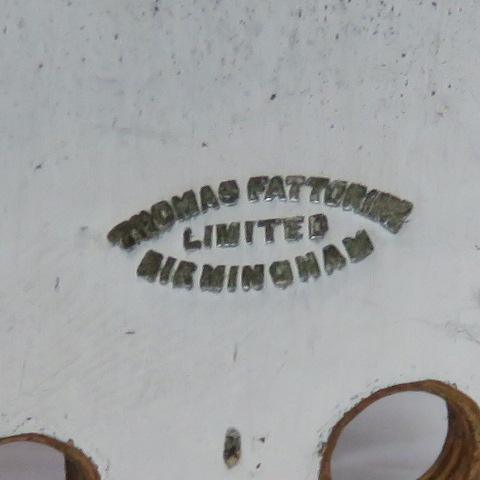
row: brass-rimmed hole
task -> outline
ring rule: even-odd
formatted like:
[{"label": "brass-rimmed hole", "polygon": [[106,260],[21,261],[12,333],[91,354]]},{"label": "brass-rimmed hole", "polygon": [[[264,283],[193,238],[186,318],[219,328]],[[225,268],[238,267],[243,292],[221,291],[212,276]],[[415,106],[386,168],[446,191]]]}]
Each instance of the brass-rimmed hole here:
[{"label": "brass-rimmed hole", "polygon": [[0,441],[0,446],[15,442],[32,442],[46,445],[57,450],[63,454],[65,459],[65,466],[66,480],[101,480],[97,468],[91,460],[81,450],[74,446],[72,440],[66,443],[48,436],[32,433],[24,434],[1,438]]},{"label": "brass-rimmed hole", "polygon": [[331,469],[332,457],[340,435],[346,426],[361,412],[377,400],[400,392],[426,392],[437,396],[446,401],[448,413],[448,432],[441,452],[437,459],[430,469],[417,480],[478,480],[480,476],[480,409],[472,399],[452,386],[436,380],[426,380],[424,381],[397,385],[377,391],[354,406],[334,427],[323,452],[320,468],[319,480],[333,480]]}]

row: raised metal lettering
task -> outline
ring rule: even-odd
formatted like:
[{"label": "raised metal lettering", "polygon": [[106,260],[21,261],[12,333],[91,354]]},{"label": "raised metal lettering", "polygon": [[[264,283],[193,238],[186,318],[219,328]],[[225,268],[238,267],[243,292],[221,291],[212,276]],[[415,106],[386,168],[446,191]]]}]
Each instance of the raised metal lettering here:
[{"label": "raised metal lettering", "polygon": [[310,202],[315,203],[321,203],[321,195],[322,193],[329,183],[329,179],[324,177],[309,177],[307,180],[306,185],[312,188],[310,195]]},{"label": "raised metal lettering", "polygon": [[235,292],[237,289],[237,282],[239,266],[231,266],[229,270],[229,273],[227,283],[227,288],[228,292]]},{"label": "raised metal lettering", "polygon": [[167,231],[172,227],[175,222],[175,216],[174,211],[172,207],[167,201],[162,201],[155,204],[151,207],[151,212],[153,220],[158,229],[161,233]]},{"label": "raised metal lettering", "polygon": [[218,209],[220,208],[219,202],[212,188],[209,185],[201,187],[200,191],[200,195],[201,209],[203,213],[207,212],[209,208]]},{"label": "raised metal lettering", "polygon": [[148,250],[142,260],[137,269],[137,276],[144,278],[150,282],[154,282],[158,276],[163,258],[162,254],[152,250]]},{"label": "raised metal lettering", "polygon": [[240,222],[234,222],[229,224],[216,224],[216,243],[218,247],[234,247],[238,246],[239,242],[240,232]]},{"label": "raised metal lettering", "polygon": [[254,221],[246,221],[245,224],[245,237],[246,243],[251,244],[253,243],[253,230],[255,223]]},{"label": "raised metal lettering", "polygon": [[319,240],[323,239],[328,231],[328,221],[326,216],[322,214],[317,214],[309,216],[309,238],[312,240]]},{"label": "raised metal lettering", "polygon": [[183,221],[187,220],[198,215],[199,213],[199,209],[195,194],[192,190],[188,190],[190,191],[185,192],[181,198],[177,196],[172,197],[172,205],[178,220]]},{"label": "raised metal lettering", "polygon": [[107,235],[107,239],[114,245],[120,245],[121,248],[128,250],[134,247],[136,243],[134,238],[131,233],[132,227],[129,221],[123,221],[111,229]]},{"label": "raised metal lettering", "polygon": [[189,227],[184,230],[183,237],[183,243],[185,250],[197,250],[201,249],[203,243],[199,240],[192,240],[192,229]]},{"label": "raised metal lettering", "polygon": [[347,188],[347,182],[345,181],[335,180],[337,181],[331,181],[328,185],[325,190],[324,201],[325,204],[332,207],[337,207],[341,205],[344,196]]},{"label": "raised metal lettering", "polygon": [[181,260],[174,274],[172,283],[174,288],[184,288],[188,290],[192,289],[193,285],[193,273],[196,271],[197,267],[195,263]]},{"label": "raised metal lettering", "polygon": [[281,261],[276,261],[271,264],[269,268],[270,275],[275,286],[284,289],[291,285],[293,282],[293,275],[289,260],[283,260]]},{"label": "raised metal lettering", "polygon": [[137,243],[141,243],[143,240],[147,240],[152,238],[158,236],[159,231],[154,222],[151,214],[143,209],[139,214],[135,215],[131,218],[129,222],[132,227],[132,234],[136,240]]},{"label": "raised metal lettering", "polygon": [[227,180],[229,181],[224,181],[220,183],[219,188],[219,197],[221,202],[227,206],[231,206],[236,205],[239,199],[240,193],[238,185],[235,180]]},{"label": "raised metal lettering", "polygon": [[171,273],[176,262],[176,258],[175,257],[171,257],[169,256],[160,272],[160,275],[159,280],[160,284],[165,285],[169,283],[170,279]]},{"label": "raised metal lettering", "polygon": [[300,187],[305,185],[306,177],[298,175],[292,175],[286,177],[285,183],[290,186],[289,193],[289,200],[291,201],[298,202],[300,194]]},{"label": "raised metal lettering", "polygon": [[222,291],[225,275],[225,265],[220,265],[214,268],[211,265],[205,264],[202,269],[202,272],[200,280],[200,287],[202,291],[209,291],[214,293],[218,293]]},{"label": "raised metal lettering", "polygon": [[364,216],[368,216],[370,210],[376,199],[380,193],[378,190],[372,189],[374,190],[369,191],[366,196],[364,201],[361,206],[360,210],[358,213]]},{"label": "raised metal lettering", "polygon": [[375,199],[366,216],[379,224],[392,233],[396,233],[400,230],[413,208],[413,204],[405,200],[402,200],[388,193],[381,192]]},{"label": "raised metal lettering", "polygon": [[281,176],[275,176],[270,179],[264,198],[264,201],[271,201],[275,198],[277,198],[281,201],[286,201],[286,196],[283,179]]},{"label": "raised metal lettering", "polygon": [[263,289],[264,281],[264,264],[258,264],[253,267],[249,266],[243,266],[242,271],[242,288],[244,291],[248,291],[252,288],[258,291]]},{"label": "raised metal lettering", "polygon": [[303,234],[300,231],[302,227],[304,220],[304,216],[298,216],[294,217],[288,218],[283,219],[284,232],[284,236],[285,240],[290,241],[297,241],[303,238]]},{"label": "raised metal lettering", "polygon": [[308,281],[310,276],[317,279],[321,274],[317,259],[314,252],[309,252],[304,256],[299,256],[295,257],[295,259],[297,266],[299,277],[302,282]]},{"label": "raised metal lettering", "polygon": [[348,186],[343,199],[342,206],[345,211],[352,211],[356,213],[360,212],[363,203],[366,197],[367,191],[367,187],[363,185],[357,183],[353,183]]},{"label": "raised metal lettering", "polygon": [[211,248],[212,244],[213,228],[213,226],[211,225],[207,225],[204,229],[204,236],[203,243],[204,247],[209,248]]},{"label": "raised metal lettering", "polygon": [[265,227],[265,241],[268,245],[269,244],[274,242],[274,230],[276,225],[280,224],[281,220],[277,218],[275,219],[269,219],[261,220],[257,223],[259,227]]},{"label": "raised metal lettering", "polygon": [[325,270],[328,275],[331,275],[335,270],[339,270],[343,269],[346,265],[346,259],[334,245],[329,245],[323,248],[323,254],[324,260]]},{"label": "raised metal lettering", "polygon": [[352,263],[356,263],[362,260],[368,256],[374,251],[374,247],[366,231],[362,229],[362,231],[357,232],[354,238],[348,237],[343,239],[343,243],[350,259]]},{"label": "raised metal lettering", "polygon": [[249,202],[259,202],[259,194],[264,192],[269,179],[269,177],[265,176],[260,176],[258,177],[251,177],[248,182],[247,187],[247,194]]}]

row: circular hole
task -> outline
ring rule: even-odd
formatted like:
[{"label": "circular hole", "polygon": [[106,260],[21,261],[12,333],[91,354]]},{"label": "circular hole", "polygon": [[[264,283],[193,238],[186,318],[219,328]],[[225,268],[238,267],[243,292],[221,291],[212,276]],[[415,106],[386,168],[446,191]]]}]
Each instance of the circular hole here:
[{"label": "circular hole", "polygon": [[448,429],[446,401],[436,396],[422,392],[403,392],[380,399],[358,414],[345,428],[340,436],[332,457],[332,477],[336,480],[385,480],[404,480],[408,478],[415,479],[421,477],[436,460],[442,449]]},{"label": "circular hole", "polygon": [[16,442],[0,446],[0,480],[65,480],[65,459],[62,453],[54,449],[41,444],[30,442]]},{"label": "circular hole", "polygon": [[[12,462],[19,460],[26,466],[30,468],[34,467],[33,463],[40,460],[38,467],[38,471],[34,468],[35,476],[31,478],[41,478],[43,468],[53,468],[58,471],[59,462],[64,462],[63,477],[58,477],[68,480],[101,480],[96,467],[90,459],[79,449],[75,447],[72,441],[65,443],[51,437],[31,433],[2,438],[0,440],[0,446],[4,446],[6,450],[1,452],[9,458],[10,467],[14,466]],[[41,448],[32,448],[32,443],[38,444],[55,450],[60,454],[60,458],[56,455],[45,453],[45,450]],[[3,470],[0,470],[0,479],[6,478],[11,479],[13,477]]]},{"label": "circular hole", "polygon": [[[452,386],[433,380],[399,385],[378,391],[362,401],[349,411],[334,427],[324,450],[319,475],[319,480],[355,480],[383,478],[395,479],[418,478],[422,480],[474,480],[480,478],[480,410],[473,400]],[[373,432],[379,443],[385,455],[382,459],[377,457],[377,467],[375,472],[359,460],[361,451],[373,461],[374,450],[369,450],[368,442],[372,431],[363,440],[357,452],[349,454],[349,460],[341,459],[342,453],[352,439],[346,428],[351,426],[353,434],[365,428],[364,420],[369,423],[370,410],[375,414],[375,408],[365,410],[377,401],[382,417]],[[414,439],[411,435],[423,431],[425,435],[425,427],[432,433],[436,428],[437,438],[429,446],[430,459],[424,457],[425,463],[420,465],[420,453],[425,457],[426,450],[415,454],[407,460],[405,456],[407,448],[419,449],[417,441],[421,442],[426,439],[418,438]],[[405,395],[396,395],[404,392],[421,392],[435,395],[435,407],[428,395],[422,395],[423,407],[418,395],[410,395],[410,400],[415,398],[416,410],[413,421],[419,424],[412,430],[412,422],[408,419],[411,414]],[[432,417],[432,413],[445,416],[445,404],[448,418],[448,428],[445,436],[445,428]],[[394,433],[400,433],[400,442],[393,450],[385,443],[394,437]],[[420,415],[423,408],[436,409],[420,422],[416,420],[415,414]],[[401,408],[392,414],[392,401]],[[360,439],[355,440],[357,447]],[[393,434],[389,429],[396,430]]]}]

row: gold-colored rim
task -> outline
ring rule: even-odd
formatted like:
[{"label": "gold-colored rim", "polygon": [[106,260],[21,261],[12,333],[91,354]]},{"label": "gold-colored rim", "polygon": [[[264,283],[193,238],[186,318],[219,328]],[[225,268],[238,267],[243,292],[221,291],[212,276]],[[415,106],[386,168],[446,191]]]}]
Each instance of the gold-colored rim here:
[{"label": "gold-colored rim", "polygon": [[480,410],[477,404],[469,397],[451,385],[435,380],[427,380],[418,382],[397,385],[377,391],[361,401],[348,412],[344,416],[334,427],[324,448],[320,467],[319,480],[332,480],[331,465],[332,456],[340,435],[346,426],[361,412],[377,400],[400,392],[426,392],[441,397],[446,401],[448,412],[448,431],[444,445],[438,458],[429,470],[417,480],[480,480]]},{"label": "gold-colored rim", "polygon": [[101,480],[97,468],[91,460],[81,450],[74,446],[71,440],[66,443],[48,436],[32,433],[18,435],[2,438],[0,440],[0,446],[8,443],[25,441],[38,443],[50,446],[64,454],[65,462],[66,480]]}]

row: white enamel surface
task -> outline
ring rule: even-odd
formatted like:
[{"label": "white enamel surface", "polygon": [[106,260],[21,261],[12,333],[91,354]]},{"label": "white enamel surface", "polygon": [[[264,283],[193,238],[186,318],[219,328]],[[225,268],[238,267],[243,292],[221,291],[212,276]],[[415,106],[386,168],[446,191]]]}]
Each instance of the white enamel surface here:
[{"label": "white enamel surface", "polygon": [[[315,2],[99,1],[38,1],[7,2],[2,9],[0,96],[2,141],[0,187],[1,336],[0,437],[34,431],[73,441],[97,464],[103,480],[152,479],[166,472],[169,478],[241,479],[249,477],[315,479],[318,474],[317,448],[346,409],[375,390],[393,384],[429,378],[452,382],[475,400],[480,400],[480,380],[478,376],[480,231],[478,74],[479,66],[478,5],[472,0],[457,2],[331,2],[326,7]],[[317,245],[306,239],[294,245],[265,246],[262,241],[233,250],[185,253],[180,242],[184,225],[178,225],[164,238],[142,244],[129,253],[109,245],[105,234],[117,223],[160,200],[227,179],[238,180],[242,196],[238,206],[213,212],[191,223],[194,231],[209,223],[323,212],[332,224],[326,241]],[[367,260],[327,277],[281,291],[268,282],[263,292],[212,295],[199,290],[181,291],[136,279],[135,269],[148,248],[197,262],[255,264],[300,255],[355,233],[365,227],[377,248]],[[416,204],[410,222],[395,236],[362,217],[309,203],[306,190],[299,204],[248,204],[245,194],[248,177],[263,174],[321,175],[358,182],[398,195]],[[243,435],[243,462],[228,472],[220,459],[224,433],[233,424]]]}]

